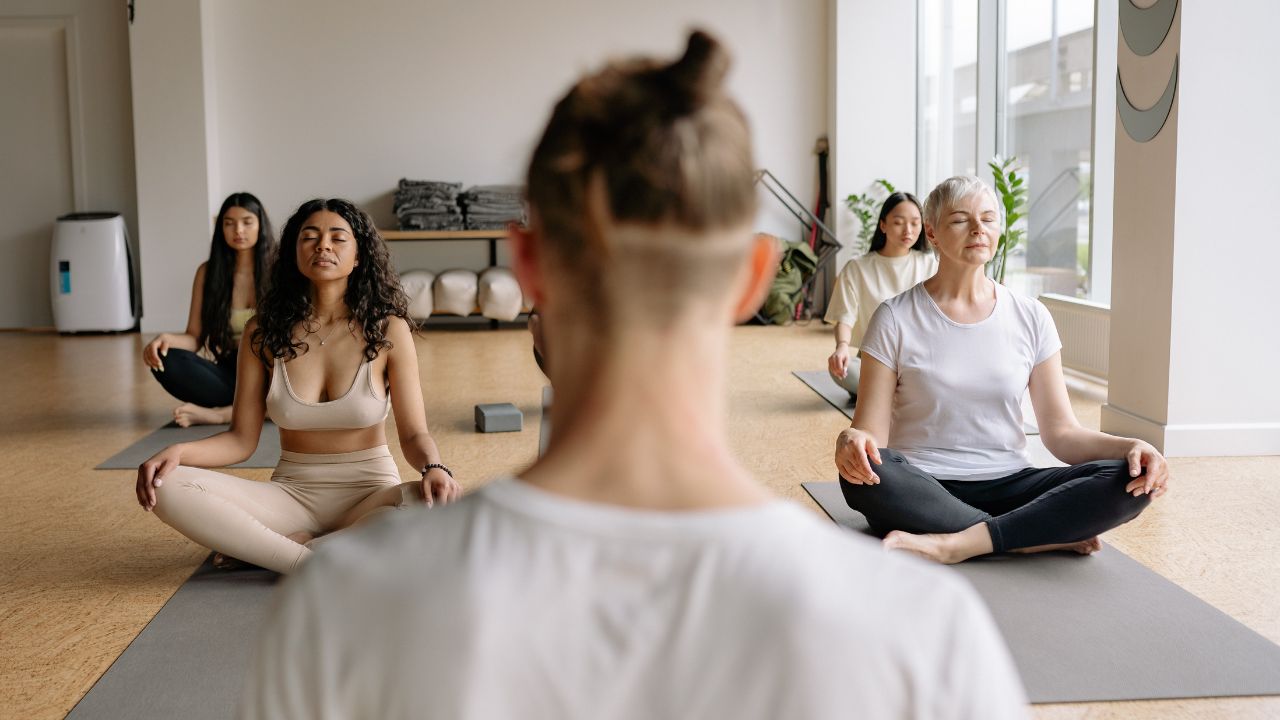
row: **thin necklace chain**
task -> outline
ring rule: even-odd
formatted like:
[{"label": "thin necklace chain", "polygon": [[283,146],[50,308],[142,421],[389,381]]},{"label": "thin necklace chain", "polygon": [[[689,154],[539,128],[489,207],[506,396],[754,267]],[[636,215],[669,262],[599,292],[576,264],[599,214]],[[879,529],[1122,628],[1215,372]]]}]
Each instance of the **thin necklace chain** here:
[{"label": "thin necklace chain", "polygon": [[[335,323],[333,327],[325,337],[320,340],[319,345],[323,347],[327,341],[336,331],[339,325]],[[318,332],[313,332],[309,334],[318,336]],[[348,322],[348,328],[349,326],[349,318],[347,318]],[[334,322],[332,319],[330,322]]]}]

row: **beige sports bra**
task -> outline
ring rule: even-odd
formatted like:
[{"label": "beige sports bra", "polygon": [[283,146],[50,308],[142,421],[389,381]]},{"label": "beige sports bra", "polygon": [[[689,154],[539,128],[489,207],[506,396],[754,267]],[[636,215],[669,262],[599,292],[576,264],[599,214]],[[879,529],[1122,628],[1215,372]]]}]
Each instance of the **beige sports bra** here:
[{"label": "beige sports bra", "polygon": [[256,315],[256,308],[234,308],[230,310],[228,326],[235,342],[239,342],[248,321]]},{"label": "beige sports bra", "polygon": [[361,429],[373,426],[385,421],[390,407],[389,395],[384,391],[380,398],[374,387],[370,361],[363,362],[358,369],[350,387],[341,397],[325,402],[309,402],[299,399],[290,384],[284,364],[276,357],[272,378],[266,400],[267,415],[279,428],[287,430],[318,430]]}]

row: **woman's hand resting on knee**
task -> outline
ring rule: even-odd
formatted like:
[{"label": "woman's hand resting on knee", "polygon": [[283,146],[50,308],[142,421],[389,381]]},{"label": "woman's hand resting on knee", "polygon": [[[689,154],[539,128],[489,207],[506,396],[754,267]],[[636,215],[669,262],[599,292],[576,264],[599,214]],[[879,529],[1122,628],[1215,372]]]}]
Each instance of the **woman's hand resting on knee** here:
[{"label": "woman's hand resting on knee", "polygon": [[459,498],[462,494],[461,487],[451,475],[439,468],[433,468],[423,475],[421,490],[424,502],[428,507],[432,507],[435,503],[446,504]]},{"label": "woman's hand resting on knee", "polygon": [[163,358],[171,344],[170,336],[166,333],[161,333],[144,347],[143,352],[143,357],[144,363],[147,367],[163,372]]},{"label": "woman's hand resting on knee", "polygon": [[835,462],[840,475],[849,482],[856,484],[879,484],[879,476],[872,470],[871,463],[882,464],[875,439],[872,435],[856,428],[849,428],[839,434],[836,441]]},{"label": "woman's hand resting on knee", "polygon": [[142,508],[147,511],[151,511],[156,504],[155,488],[163,484],[162,477],[181,464],[181,450],[179,446],[175,445],[166,448],[150,458],[139,466],[136,487],[137,498]]},{"label": "woman's hand resting on knee", "polygon": [[1128,462],[1130,478],[1135,478],[1126,485],[1125,491],[1135,497],[1145,494],[1150,495],[1153,499],[1162,496],[1167,490],[1167,484],[1170,479],[1166,460],[1154,447],[1145,441],[1134,439],[1124,458]]},{"label": "woman's hand resting on knee", "polygon": [[837,347],[828,360],[828,368],[831,373],[837,377],[842,378],[847,377],[850,358],[849,344],[841,342]]}]

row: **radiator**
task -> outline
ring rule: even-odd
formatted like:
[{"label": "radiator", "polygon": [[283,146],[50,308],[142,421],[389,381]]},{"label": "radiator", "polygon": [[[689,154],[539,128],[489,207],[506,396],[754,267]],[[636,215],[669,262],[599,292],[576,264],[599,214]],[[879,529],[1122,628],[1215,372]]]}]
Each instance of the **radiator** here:
[{"label": "radiator", "polygon": [[1108,375],[1109,331],[1109,306],[1058,294],[1041,294],[1038,299],[1050,310],[1062,342],[1062,361],[1064,367],[1104,380]]}]

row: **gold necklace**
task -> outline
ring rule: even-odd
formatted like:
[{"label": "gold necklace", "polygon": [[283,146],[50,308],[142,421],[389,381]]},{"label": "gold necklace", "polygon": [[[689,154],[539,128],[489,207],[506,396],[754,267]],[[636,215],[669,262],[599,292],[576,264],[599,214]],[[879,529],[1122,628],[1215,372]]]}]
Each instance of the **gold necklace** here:
[{"label": "gold necklace", "polygon": [[[320,340],[319,345],[323,347],[327,341],[334,333],[339,326],[336,323],[334,326],[325,337]],[[314,335],[319,336],[317,332],[313,332],[310,334]],[[349,321],[348,326],[349,328]]]}]

